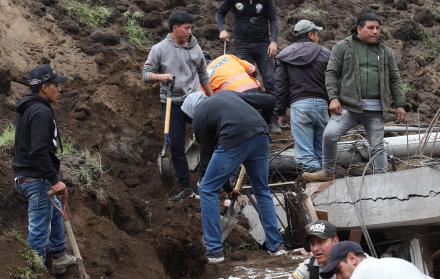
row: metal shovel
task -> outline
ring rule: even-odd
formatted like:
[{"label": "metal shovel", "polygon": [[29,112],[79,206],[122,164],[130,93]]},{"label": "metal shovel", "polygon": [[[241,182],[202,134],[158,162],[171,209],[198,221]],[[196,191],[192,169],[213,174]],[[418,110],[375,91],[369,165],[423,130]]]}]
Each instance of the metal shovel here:
[{"label": "metal shovel", "polygon": [[164,140],[162,150],[157,159],[162,186],[168,191],[172,189],[174,182],[173,168],[171,158],[169,143],[169,134],[171,111],[171,107],[172,101],[171,94],[173,90],[175,82],[175,77],[173,77],[167,88],[166,99],[165,123],[164,126]]},{"label": "metal shovel", "polygon": [[[80,279],[88,279],[91,277],[86,273],[82,257],[81,256],[73,231],[68,214],[68,189],[66,188],[64,192],[64,206],[65,207],[61,208],[52,203],[53,206],[58,210],[59,210],[63,217],[64,223],[64,224],[68,237],[70,243],[73,251],[73,253],[76,259],[76,263],[78,267],[78,270],[80,275]],[[49,198],[52,202],[51,196],[56,193],[52,190],[51,190],[49,191],[48,192]]]},{"label": "metal shovel", "polygon": [[[234,206],[237,199],[237,197],[233,198],[230,205],[228,209],[227,216],[222,218],[222,243],[226,239],[231,232],[232,230],[238,222],[238,220],[235,215],[235,213]],[[234,190],[239,191],[240,191],[241,187],[246,171],[244,166],[242,164],[241,168],[240,173],[235,186]]]}]

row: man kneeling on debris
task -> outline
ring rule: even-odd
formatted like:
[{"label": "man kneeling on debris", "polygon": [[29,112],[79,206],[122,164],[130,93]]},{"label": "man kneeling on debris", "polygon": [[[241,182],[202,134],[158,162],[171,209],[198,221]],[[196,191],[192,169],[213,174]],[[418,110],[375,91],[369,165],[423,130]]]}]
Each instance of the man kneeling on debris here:
[{"label": "man kneeling on debris", "polygon": [[306,244],[310,250],[313,256],[301,263],[289,278],[290,279],[322,279],[319,274],[322,269],[328,262],[329,256],[332,249],[339,241],[336,229],[334,225],[327,221],[318,220],[311,223],[308,229],[306,241]]},{"label": "man kneeling on debris", "polygon": [[326,87],[330,102],[329,109],[332,114],[323,134],[323,164],[322,171],[311,173],[304,173],[303,178],[308,181],[314,182],[323,181],[329,181],[334,179],[337,153],[337,142],[341,136],[358,124],[362,124],[366,131],[371,150],[371,156],[375,173],[382,173],[387,172],[387,160],[383,142],[384,132],[384,116],[388,114],[390,105],[397,107],[395,112],[398,123],[404,121],[406,103],[402,92],[400,75],[392,49],[387,46],[380,37],[380,20],[374,13],[368,12],[363,14],[358,18],[357,23],[352,35],[337,43],[333,48],[326,72]]},{"label": "man kneeling on debris", "polygon": [[360,279],[375,278],[398,279],[423,279],[430,278],[419,271],[416,266],[402,259],[396,258],[386,258],[378,259],[373,257],[369,257],[364,252],[362,248],[358,243],[351,241],[341,241],[332,248],[328,262],[320,274],[322,278],[332,278],[335,274],[337,279]]},{"label": "man kneeling on debris", "polygon": [[66,190],[66,186],[58,177],[60,162],[56,156],[56,152],[61,143],[51,104],[57,102],[61,92],[61,84],[67,81],[67,77],[56,74],[48,64],[43,64],[31,70],[27,78],[32,94],[24,96],[16,105],[17,114],[15,144],[14,148],[15,154],[12,164],[15,174],[15,183],[17,191],[23,194],[28,201],[28,245],[37,252],[42,262],[42,266],[45,266],[46,254],[46,248],[48,244],[48,250],[52,255],[52,271],[57,274],[65,273],[67,267],[76,263],[76,259],[66,254],[63,216],[53,205],[61,207],[59,200],[54,196],[49,197],[48,191],[60,192]]},{"label": "man kneeling on debris", "polygon": [[[193,93],[188,96],[182,105],[182,109],[192,120],[193,131],[201,148],[200,168],[202,173],[205,172],[199,188],[204,242],[209,263],[218,263],[224,261],[223,248],[221,238],[221,230],[219,200],[219,191],[239,166],[244,165],[253,187],[253,191],[257,201],[260,217],[266,236],[266,246],[270,254],[278,256],[286,253],[283,241],[278,229],[275,209],[271,194],[268,186],[269,158],[269,130],[267,125],[270,121],[275,101],[274,97],[268,94],[251,93],[243,94],[230,91],[223,91],[208,98],[202,93]],[[262,109],[262,117],[255,109]]]}]

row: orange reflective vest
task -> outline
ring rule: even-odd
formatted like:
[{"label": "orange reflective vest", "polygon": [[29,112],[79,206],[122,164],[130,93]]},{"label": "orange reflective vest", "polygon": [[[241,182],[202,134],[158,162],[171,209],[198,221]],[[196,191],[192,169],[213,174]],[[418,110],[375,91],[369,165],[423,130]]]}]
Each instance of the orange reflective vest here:
[{"label": "orange reflective vest", "polygon": [[228,90],[238,92],[243,92],[252,89],[258,89],[261,87],[259,82],[254,77],[250,76],[255,70],[255,66],[248,62],[233,55],[227,54],[218,57],[207,66],[207,70],[210,80],[210,84],[213,91],[214,92],[221,90]]}]

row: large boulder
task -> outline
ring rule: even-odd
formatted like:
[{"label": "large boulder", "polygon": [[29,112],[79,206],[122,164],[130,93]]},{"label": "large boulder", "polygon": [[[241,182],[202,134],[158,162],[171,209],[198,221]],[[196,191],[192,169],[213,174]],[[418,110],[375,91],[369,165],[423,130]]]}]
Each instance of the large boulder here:
[{"label": "large boulder", "polygon": [[91,35],[90,36],[91,40],[96,43],[100,43],[104,45],[116,45],[120,43],[120,35],[115,32],[115,31],[109,28],[100,28],[94,31],[93,31]]}]

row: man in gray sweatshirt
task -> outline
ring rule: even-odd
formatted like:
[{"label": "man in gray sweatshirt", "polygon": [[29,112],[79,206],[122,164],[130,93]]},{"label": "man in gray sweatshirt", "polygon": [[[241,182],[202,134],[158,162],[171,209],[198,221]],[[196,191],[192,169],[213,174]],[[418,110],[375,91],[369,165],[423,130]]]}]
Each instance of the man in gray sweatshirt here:
[{"label": "man in gray sweatshirt", "polygon": [[173,101],[171,112],[170,131],[169,135],[170,145],[170,149],[173,163],[181,190],[169,200],[173,201],[178,201],[192,195],[192,191],[190,185],[188,165],[184,151],[187,118],[181,110],[180,106],[183,102],[186,96],[191,93],[204,90],[206,95],[211,96],[212,92],[209,82],[209,78],[206,71],[206,64],[203,53],[195,38],[192,34],[192,26],[193,20],[192,16],[185,12],[178,11],[171,14],[168,20],[170,34],[169,33],[164,40],[153,46],[144,65],[143,72],[143,80],[146,82],[160,82],[160,93],[162,108],[162,114],[165,115],[166,92],[168,82],[175,76],[175,86],[172,93]]}]

